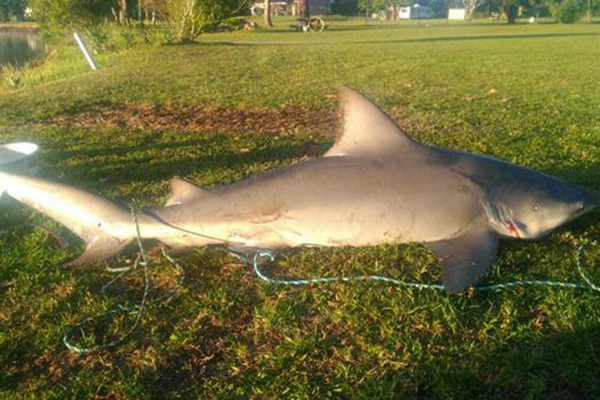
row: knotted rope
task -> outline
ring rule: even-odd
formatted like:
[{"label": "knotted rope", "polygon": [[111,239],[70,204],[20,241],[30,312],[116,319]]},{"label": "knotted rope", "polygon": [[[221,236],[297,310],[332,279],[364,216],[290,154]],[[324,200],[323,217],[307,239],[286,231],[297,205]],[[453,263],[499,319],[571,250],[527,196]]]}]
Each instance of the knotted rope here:
[{"label": "knotted rope", "polygon": [[[446,289],[443,284],[426,284],[410,282],[406,282],[398,279],[381,275],[365,275],[346,277],[329,277],[317,278],[285,279],[272,278],[266,275],[260,270],[259,261],[262,258],[267,258],[272,262],[276,259],[270,250],[263,249],[259,249],[251,259],[238,255],[241,258],[249,263],[253,268],[257,276],[264,281],[272,284],[293,286],[312,285],[323,283],[366,281],[377,281],[396,285],[402,287],[423,290],[437,290],[442,291]],[[479,291],[487,291],[498,290],[522,286],[540,286],[555,287],[573,289],[589,289],[596,292],[600,292],[600,288],[591,282],[589,278],[584,272],[582,267],[584,250],[588,243],[584,242],[577,249],[576,264],[577,270],[584,282],[567,282],[536,279],[526,280],[518,280],[510,282],[488,285],[474,286],[472,290]]]},{"label": "knotted rope", "polygon": [[[148,273],[148,268],[150,264],[142,243],[142,239],[136,213],[132,206],[131,212],[136,228],[137,242],[139,253],[132,267],[112,268],[108,271],[120,273],[102,288],[105,293],[110,286],[124,275],[142,266],[144,279],[144,291],[142,299],[139,304],[126,307],[121,305],[116,308],[82,320],[67,330],[62,339],[64,344],[71,350],[81,354],[117,347],[130,337],[137,328],[146,309],[151,305],[168,300],[177,294],[182,288],[185,275],[182,267],[163,249],[162,254],[171,263],[179,269],[180,275],[177,284],[168,292],[152,300],[148,300],[150,288]],[[255,273],[262,280],[271,284],[293,286],[298,286],[340,282],[372,281],[386,283],[410,289],[443,291],[445,287],[441,284],[430,284],[407,282],[391,277],[380,275],[370,275],[312,278],[286,279],[273,278],[264,274],[259,267],[260,259],[267,258],[270,262],[274,262],[275,257],[272,251],[267,249],[258,249],[252,258],[236,253],[230,253],[252,266]],[[136,314],[133,324],[120,338],[110,342],[89,347],[85,347],[74,345],[70,338],[74,331],[81,329],[93,321],[117,314],[125,314],[132,313]],[[576,256],[576,264],[577,270],[584,282],[569,282],[533,279],[529,280],[519,280],[503,283],[472,287],[476,291],[491,291],[526,286],[538,286],[555,287],[569,289],[587,289],[600,293],[600,287],[596,286],[583,271],[583,258],[585,247],[591,243],[584,241],[578,246]]]},{"label": "knotted rope", "polygon": [[[163,256],[180,271],[179,277],[176,284],[172,289],[160,296],[152,300],[148,300],[150,289],[150,283],[148,275],[148,269],[150,263],[142,243],[140,229],[135,209],[131,206],[131,212],[136,228],[137,243],[139,252],[133,265],[128,267],[118,268],[108,268],[108,272],[118,272],[117,276],[102,287],[102,291],[106,293],[112,284],[129,272],[137,270],[139,266],[142,266],[144,281],[144,292],[140,303],[130,306],[125,306],[119,305],[117,308],[103,312],[95,316],[83,319],[66,331],[62,338],[62,340],[66,347],[75,352],[81,354],[93,352],[100,350],[113,348],[118,346],[128,339],[137,328],[148,306],[157,304],[161,302],[167,301],[176,295],[183,287],[183,283],[185,278],[184,269],[173,258],[168,255],[164,249],[162,251]],[[89,324],[93,321],[109,317],[118,314],[126,314],[131,313],[136,315],[132,326],[119,338],[113,341],[106,343],[89,347],[78,346],[72,343],[70,338],[73,333]]]}]

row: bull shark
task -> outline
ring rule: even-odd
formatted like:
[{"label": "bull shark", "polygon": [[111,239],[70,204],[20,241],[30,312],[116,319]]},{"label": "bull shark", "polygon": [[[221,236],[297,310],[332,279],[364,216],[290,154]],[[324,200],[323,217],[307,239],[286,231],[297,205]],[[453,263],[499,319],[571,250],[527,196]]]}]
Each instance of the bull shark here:
[{"label": "bull shark", "polygon": [[[421,243],[433,251],[441,263],[441,280],[448,292],[458,292],[473,284],[488,271],[496,259],[500,239],[535,239],[593,209],[597,203],[596,195],[581,188],[545,174],[490,157],[422,144],[412,139],[383,111],[365,96],[349,88],[341,88],[342,132],[332,147],[321,157],[279,168],[239,182],[205,190],[179,178],[170,180],[172,195],[163,207],[138,213],[138,221],[142,239],[155,239],[176,250],[212,245],[224,246],[234,251],[248,252],[261,248],[276,249],[305,246],[369,246],[382,244]],[[22,175],[0,172],[0,191],[58,221],[86,242],[85,253],[67,265],[78,266],[91,264],[116,256],[136,238],[136,226],[128,209],[112,201],[70,186]]]}]

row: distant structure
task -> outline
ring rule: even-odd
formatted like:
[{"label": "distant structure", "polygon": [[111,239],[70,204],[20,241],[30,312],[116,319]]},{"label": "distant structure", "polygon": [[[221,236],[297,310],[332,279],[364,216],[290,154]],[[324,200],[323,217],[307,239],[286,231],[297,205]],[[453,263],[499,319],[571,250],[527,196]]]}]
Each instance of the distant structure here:
[{"label": "distant structure", "polygon": [[448,19],[451,20],[465,20],[466,18],[466,9],[462,8],[450,8],[448,11]]},{"label": "distant structure", "polygon": [[429,19],[434,17],[434,12],[430,7],[422,6],[417,3],[412,6],[402,7],[399,9],[398,18],[401,19]]},{"label": "distant structure", "polygon": [[[299,5],[297,0],[274,0],[270,2],[271,9],[274,16],[288,15],[299,16]],[[304,0],[308,3],[308,7],[311,15],[326,15],[331,13],[331,0]],[[264,11],[264,1],[258,0],[253,5],[251,8],[252,15],[261,15]]]}]

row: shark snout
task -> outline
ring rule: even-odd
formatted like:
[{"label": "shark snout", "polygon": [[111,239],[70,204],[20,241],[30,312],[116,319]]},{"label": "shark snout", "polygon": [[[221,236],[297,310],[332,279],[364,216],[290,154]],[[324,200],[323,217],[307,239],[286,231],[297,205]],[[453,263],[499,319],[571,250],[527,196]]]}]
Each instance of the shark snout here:
[{"label": "shark snout", "polygon": [[578,199],[572,205],[575,209],[575,213],[578,215],[584,214],[594,209],[598,204],[599,200],[598,196],[594,193],[590,191],[582,189]]},{"label": "shark snout", "polygon": [[584,200],[583,201],[584,208],[589,211],[590,210],[594,209],[598,204],[599,200],[598,196],[594,193],[587,191],[586,191]]}]

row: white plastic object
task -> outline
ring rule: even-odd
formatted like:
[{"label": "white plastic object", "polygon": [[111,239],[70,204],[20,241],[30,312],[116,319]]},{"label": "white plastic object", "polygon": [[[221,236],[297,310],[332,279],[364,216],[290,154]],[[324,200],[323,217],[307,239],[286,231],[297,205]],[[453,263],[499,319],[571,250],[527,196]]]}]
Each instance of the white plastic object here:
[{"label": "white plastic object", "polygon": [[17,142],[0,145],[0,171],[25,172],[31,166],[33,157],[35,156],[39,148],[36,144],[29,142]]}]

